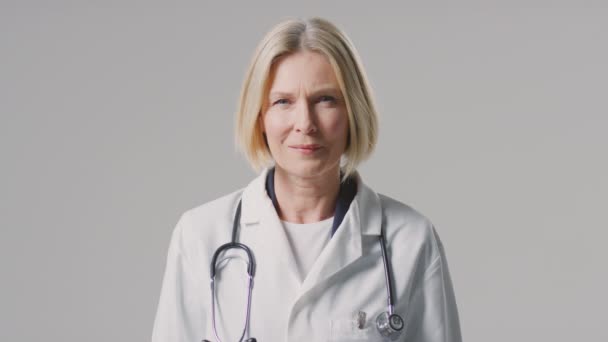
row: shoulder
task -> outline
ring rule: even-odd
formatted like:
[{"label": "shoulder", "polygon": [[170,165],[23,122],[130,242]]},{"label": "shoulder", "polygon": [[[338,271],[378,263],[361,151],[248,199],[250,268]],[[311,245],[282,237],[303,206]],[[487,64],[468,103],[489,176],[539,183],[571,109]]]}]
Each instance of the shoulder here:
[{"label": "shoulder", "polygon": [[378,197],[379,197],[385,219],[389,220],[394,224],[407,226],[410,229],[428,230],[433,225],[430,219],[418,210],[407,204],[386,195],[378,193]]},{"label": "shoulder", "polygon": [[382,208],[387,242],[397,250],[403,250],[405,245],[411,251],[413,250],[418,251],[420,257],[429,264],[440,257],[443,245],[436,228],[432,221],[424,214],[410,205],[407,204],[383,194],[378,194]]},{"label": "shoulder", "polygon": [[195,223],[220,221],[228,218],[231,220],[239,200],[244,189],[242,188],[228,194],[186,210],[183,215],[188,217],[188,219]]},{"label": "shoulder", "polygon": [[197,249],[220,239],[226,240],[230,238],[232,224],[237,204],[244,189],[240,189],[230,193],[186,210],[180,216],[172,234],[171,247],[178,249],[182,252],[192,252],[193,249]]}]

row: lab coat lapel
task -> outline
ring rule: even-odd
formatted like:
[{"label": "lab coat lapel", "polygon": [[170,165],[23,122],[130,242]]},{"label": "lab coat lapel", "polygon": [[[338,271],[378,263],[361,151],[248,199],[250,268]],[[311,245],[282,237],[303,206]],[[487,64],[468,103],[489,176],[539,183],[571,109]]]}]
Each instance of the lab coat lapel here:
[{"label": "lab coat lapel", "polygon": [[380,200],[377,194],[364,183],[358,172],[354,175],[357,182],[357,193],[337,231],[323,250],[302,283],[291,247],[276,211],[265,189],[265,182],[268,169],[266,169],[245,188],[242,197],[243,202],[241,220],[241,229],[258,229],[263,227],[264,234],[252,234],[257,241],[256,245],[268,246],[256,253],[264,253],[264,259],[271,258],[283,263],[281,269],[285,270],[284,279],[287,284],[301,283],[298,297],[302,297],[307,292],[330,278],[354,262],[362,256],[362,235],[379,235],[382,218]]},{"label": "lab coat lapel", "polygon": [[[268,170],[266,169],[247,186],[242,194],[242,201],[241,230],[248,229],[254,229],[255,233],[248,235],[252,238],[256,240],[256,245],[265,247],[256,249],[253,253],[260,253],[259,260],[271,260],[282,265],[277,266],[286,272],[282,276],[287,284],[301,283],[297,265],[286,234],[270,198],[266,192],[265,187],[265,182]],[[258,268],[271,266],[259,263]]]},{"label": "lab coat lapel", "polygon": [[352,210],[349,210],[345,216],[337,231],[323,250],[315,262],[305,279],[300,290],[300,295],[302,295],[344,268],[362,256],[360,227],[358,223],[358,219],[354,216]]},{"label": "lab coat lapel", "polygon": [[354,174],[357,181],[357,193],[350,206],[341,224],[310,270],[302,285],[300,292],[300,296],[311,290],[316,286],[321,284],[330,279],[335,275],[343,270],[362,256],[362,235],[379,235],[380,233],[382,218],[380,200],[377,194],[363,183],[361,176],[357,173]]}]

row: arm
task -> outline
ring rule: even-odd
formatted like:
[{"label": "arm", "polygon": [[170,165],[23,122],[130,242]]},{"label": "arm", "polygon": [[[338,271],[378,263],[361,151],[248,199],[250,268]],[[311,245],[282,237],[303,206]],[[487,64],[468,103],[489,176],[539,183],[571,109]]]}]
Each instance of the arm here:
[{"label": "arm", "polygon": [[151,342],[171,342],[200,341],[203,336],[202,325],[205,321],[204,305],[202,301],[202,294],[204,290],[208,290],[208,284],[202,282],[202,278],[195,270],[183,250],[183,231],[189,224],[188,213],[184,213],[179,220],[173,232],[167,255],[167,259],[158,306],[154,322]]},{"label": "arm", "polygon": [[461,342],[462,340],[458,313],[455,295],[449,271],[445,251],[440,239],[433,226],[433,240],[434,257],[427,267],[423,278],[419,283],[412,296],[409,310],[415,314],[407,316],[406,323],[406,341],[411,342]]}]

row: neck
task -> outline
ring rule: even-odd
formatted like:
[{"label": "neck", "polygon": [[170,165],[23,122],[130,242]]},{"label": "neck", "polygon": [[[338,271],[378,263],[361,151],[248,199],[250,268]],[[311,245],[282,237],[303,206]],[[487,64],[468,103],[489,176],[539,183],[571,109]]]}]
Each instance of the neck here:
[{"label": "neck", "polygon": [[320,221],[332,217],[334,213],[336,202],[340,188],[340,171],[339,166],[329,172],[313,177],[301,177],[288,173],[277,165],[274,174],[275,193],[278,205],[278,215],[282,220],[295,223],[311,223]]}]

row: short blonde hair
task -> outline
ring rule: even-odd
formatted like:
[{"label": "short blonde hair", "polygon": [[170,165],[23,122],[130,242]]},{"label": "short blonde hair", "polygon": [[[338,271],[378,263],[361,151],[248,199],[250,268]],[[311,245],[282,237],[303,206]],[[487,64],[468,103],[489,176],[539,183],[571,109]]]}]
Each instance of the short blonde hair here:
[{"label": "short blonde hair", "polygon": [[235,134],[237,147],[244,153],[254,169],[258,171],[272,162],[272,156],[262,132],[260,122],[262,107],[271,85],[269,80],[270,70],[279,57],[302,51],[311,51],[320,53],[327,57],[335,73],[346,104],[349,126],[348,139],[344,155],[346,162],[343,166],[344,180],[354,172],[359,163],[368,158],[373,151],[377,142],[378,130],[378,116],[373,101],[370,87],[359,57],[350,39],[339,29],[327,20],[319,18],[312,18],[307,20],[289,19],[278,24],[267,33],[257,47],[250,64],[242,88],[236,118]]}]

